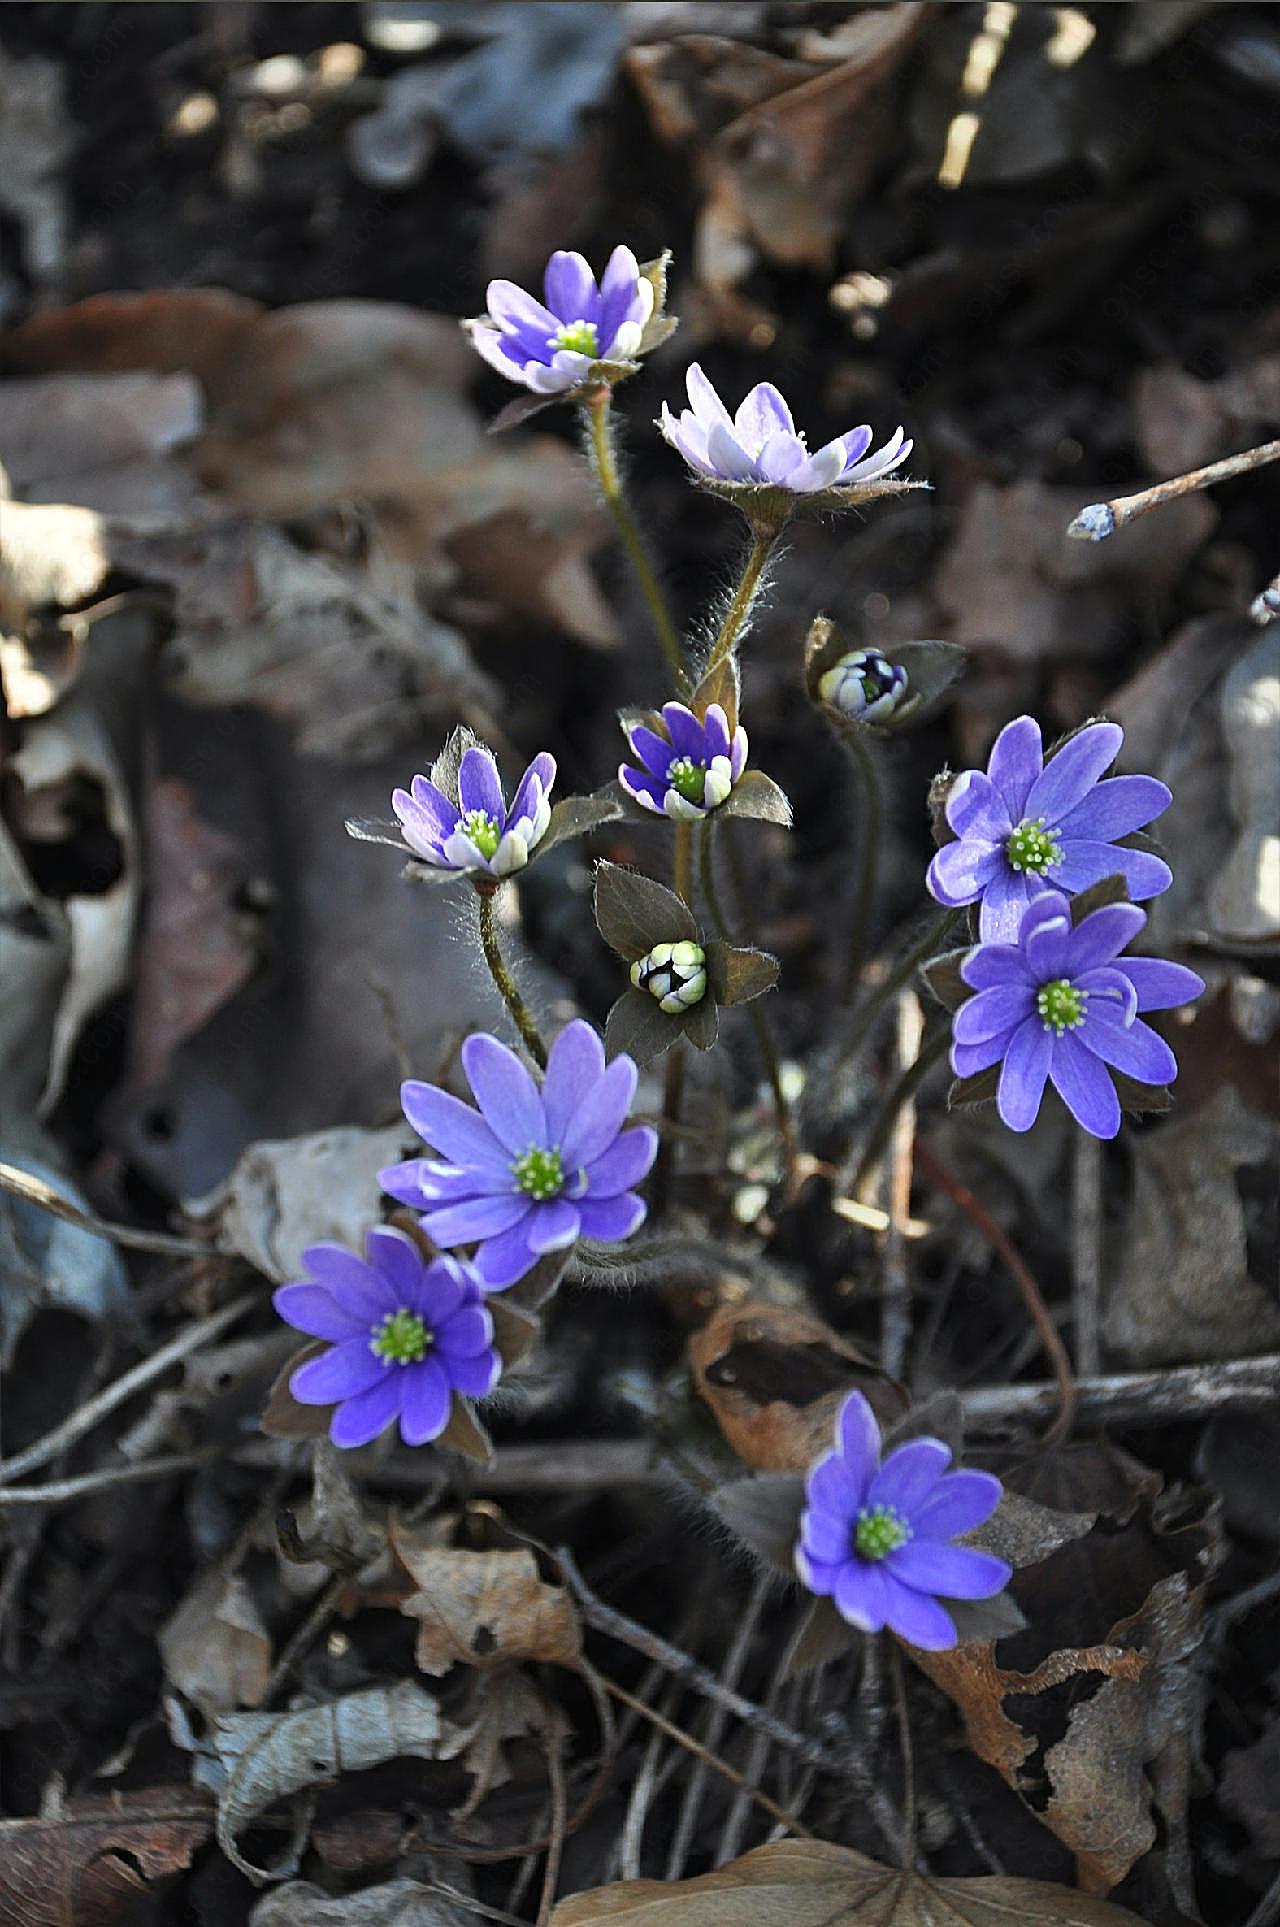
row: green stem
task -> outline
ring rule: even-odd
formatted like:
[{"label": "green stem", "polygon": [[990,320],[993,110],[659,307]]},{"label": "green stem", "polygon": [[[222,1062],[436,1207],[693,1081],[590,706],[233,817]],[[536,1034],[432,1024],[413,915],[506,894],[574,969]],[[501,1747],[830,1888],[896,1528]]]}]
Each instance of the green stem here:
[{"label": "green stem", "polygon": [[693,824],[687,821],[676,821],[675,826],[673,861],[673,887],[687,907],[692,909],[693,886]]},{"label": "green stem", "polygon": [[852,1182],[848,1187],[849,1193],[856,1196],[866,1174],[883,1153],[890,1139],[895,1121],[902,1108],[911,1098],[928,1073],[944,1055],[951,1041],[951,1025],[944,1022],[924,1044],[913,1062],[902,1071],[882,1105]]},{"label": "green stem", "polygon": [[847,1004],[855,994],[866,950],[866,943],[873,906],[882,830],[882,802],[879,775],[874,762],[856,726],[851,725],[839,729],[840,737],[859,771],[864,806],[860,845],[860,856],[848,957],[841,1001]]},{"label": "green stem", "polygon": [[949,910],[928,925],[922,937],[903,957],[882,983],[873,990],[865,1003],[854,1010],[848,1032],[836,1055],[833,1068],[838,1071],[844,1067],[868,1033],[872,1024],[884,1006],[912,977],[917,969],[941,949],[947,936],[964,915],[963,910]]},{"label": "green stem", "polygon": [[493,905],[495,890],[476,886],[481,945],[491,976],[509,1011],[528,1052],[539,1068],[546,1070],[547,1052],[536,1025],[521,996],[513,976],[499,951]]},{"label": "green stem", "polygon": [[758,587],[767,559],[781,531],[777,529],[769,529],[756,534],[741,578],[726,611],[702,674],[702,681],[723,662],[735,646]]},{"label": "green stem", "polygon": [[[780,1060],[770,1027],[764,1013],[753,999],[746,1007],[773,1098],[777,1125],[782,1143],[789,1183],[794,1173],[798,1148],[790,1109],[783,1085]],[[703,820],[700,850],[702,889],[713,924],[720,939],[726,943],[732,941],[715,880],[713,856],[714,815]]]},{"label": "green stem", "polygon": [[662,1116],[658,1154],[653,1168],[649,1215],[652,1221],[658,1221],[665,1213],[675,1172],[675,1163],[679,1140],[678,1125],[683,1096],[686,1050],[683,1041],[677,1040],[668,1052],[665,1065]]},{"label": "green stem", "polygon": [[688,692],[692,682],[684,662],[680,642],[662,593],[625,500],[613,444],[611,412],[612,391],[606,384],[593,391],[583,404],[590,449],[604,501],[612,517],[649,612],[652,623],[680,695]]}]

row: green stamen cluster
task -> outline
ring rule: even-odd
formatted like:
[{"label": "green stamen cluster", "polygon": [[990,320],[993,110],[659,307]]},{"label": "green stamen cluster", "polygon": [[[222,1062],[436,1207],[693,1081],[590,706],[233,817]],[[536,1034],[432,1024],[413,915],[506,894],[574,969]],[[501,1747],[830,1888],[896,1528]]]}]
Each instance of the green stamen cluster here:
[{"label": "green stamen cluster", "polygon": [[630,966],[631,983],[637,988],[646,990],[658,1001],[660,1009],[668,1014],[677,1015],[702,1000],[707,986],[704,951],[697,943],[686,940],[673,943],[660,943]]},{"label": "green stamen cluster", "polygon": [[704,801],[706,777],[706,763],[695,763],[689,756],[675,759],[668,767],[667,780],[685,800],[699,805]]},{"label": "green stamen cluster", "polygon": [[385,1316],[375,1330],[370,1340],[370,1350],[386,1362],[404,1365],[420,1362],[433,1343],[433,1334],[429,1331],[421,1317],[404,1307]]},{"label": "green stamen cluster", "polygon": [[912,1530],[909,1524],[893,1506],[880,1505],[872,1508],[862,1507],[859,1512],[855,1530],[855,1548],[860,1557],[872,1561],[879,1561],[912,1538]]},{"label": "green stamen cluster", "polygon": [[486,859],[492,859],[497,849],[501,834],[497,820],[479,809],[467,812],[461,816],[459,827],[471,840]]},{"label": "green stamen cluster", "polygon": [[588,320],[580,320],[575,322],[562,324],[558,329],[551,345],[556,349],[579,353],[593,357],[598,355],[598,339],[596,325]]},{"label": "green stamen cluster", "polygon": [[517,1186],[536,1202],[543,1202],[558,1196],[563,1187],[564,1177],[559,1150],[532,1147],[517,1159],[512,1168]]},{"label": "green stamen cluster", "polygon": [[1025,820],[1016,827],[1006,841],[1005,850],[1007,861],[1014,870],[1028,874],[1042,875],[1061,860],[1060,842],[1056,832],[1044,830],[1043,819]]},{"label": "green stamen cluster", "polygon": [[1058,979],[1043,985],[1037,992],[1037,1007],[1044,1029],[1054,1031],[1060,1036],[1066,1029],[1079,1029],[1085,1022],[1088,993],[1079,989],[1066,979]]}]

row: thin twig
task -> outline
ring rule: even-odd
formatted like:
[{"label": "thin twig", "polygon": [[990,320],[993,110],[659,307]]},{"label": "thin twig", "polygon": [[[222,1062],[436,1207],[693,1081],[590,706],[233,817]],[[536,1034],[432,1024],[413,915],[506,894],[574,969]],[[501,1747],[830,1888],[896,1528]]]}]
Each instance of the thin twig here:
[{"label": "thin twig", "polygon": [[[774,1583],[770,1573],[761,1573],[757,1577],[725,1658],[721,1676],[723,1683],[733,1689],[737,1687],[764,1607]],[[708,1764],[701,1761],[691,1775],[668,1857],[665,1877],[669,1882],[680,1878],[694,1835],[705,1789]],[[711,1754],[720,1745],[729,1716],[725,1708],[717,1705],[710,1710],[703,1741]]]},{"label": "thin twig", "polygon": [[170,1342],[117,1379],[67,1417],[58,1427],[0,1465],[0,1486],[46,1464],[61,1451],[87,1434],[106,1416],[172,1366],[218,1336],[261,1301],[258,1293],[244,1294],[176,1335]]},{"label": "thin twig", "polygon": [[536,1927],[546,1927],[554,1905],[567,1829],[567,1794],[563,1763],[560,1751],[563,1736],[561,1718],[557,1710],[545,1703],[542,1722],[546,1743],[547,1766],[551,1792],[551,1807],[549,1825],[549,1839],[544,1866],[542,1890],[536,1920]]},{"label": "thin twig", "polygon": [[[886,1198],[889,1220],[883,1251],[881,1299],[881,1363],[892,1377],[902,1377],[911,1333],[911,1300],[907,1227],[909,1222],[916,1120],[909,1093],[899,1106],[890,1137]],[[897,1053],[901,1079],[918,1065],[923,1022],[919,1000],[911,990],[903,990],[898,1003]]]},{"label": "thin twig", "polygon": [[56,1217],[122,1247],[162,1255],[204,1259],[227,1259],[231,1254],[221,1253],[207,1243],[159,1232],[146,1231],[101,1219],[76,1207],[47,1184],[21,1168],[0,1161],[0,1187]]},{"label": "thin twig", "polygon": [[[1222,1412],[1265,1409],[1280,1399],[1280,1353],[1249,1358],[1140,1373],[1109,1375],[1080,1381],[1075,1385],[1077,1418],[1098,1423],[1144,1426],[1198,1421]],[[966,1424],[978,1431],[999,1430],[1012,1423],[1034,1424],[1051,1415],[1062,1397],[1059,1384],[1042,1383],[972,1389],[963,1394]]]},{"label": "thin twig", "polygon": [[1076,1370],[1083,1377],[1097,1374],[1101,1362],[1099,1322],[1101,1287],[1101,1242],[1103,1166],[1101,1142],[1087,1132],[1076,1132],[1072,1164],[1071,1248]]},{"label": "thin twig", "polygon": [[536,1024],[521,995],[512,973],[501,955],[497,937],[493,903],[495,891],[492,887],[476,885],[480,939],[486,963],[495,984],[515,1024],[523,1043],[539,1069],[546,1070],[547,1052]]},{"label": "thin twig", "polygon": [[1051,1446],[1070,1434],[1077,1403],[1077,1385],[1068,1352],[1045,1304],[1033,1274],[991,1213],[922,1140],[916,1148],[920,1164],[947,1192],[1004,1263],[1016,1285],[1055,1374],[1058,1393],[1058,1412],[1044,1437],[1044,1446]]},{"label": "thin twig", "polygon": [[587,430],[589,448],[605,503],[611,514],[649,612],[650,619],[679,693],[687,693],[691,681],[684,663],[679,638],[634,521],[627,506],[613,444],[610,388],[604,383],[585,398],[582,412]]},{"label": "thin twig", "polygon": [[863,1151],[852,1172],[844,1171],[839,1174],[836,1188],[840,1196],[856,1195],[866,1177],[889,1145],[903,1110],[910,1109],[913,1096],[928,1074],[946,1053],[951,1041],[951,1025],[944,1023],[938,1027],[912,1060],[906,1063],[889,1093],[882,1102]]},{"label": "thin twig", "polygon": [[1167,502],[1252,471],[1280,459],[1280,439],[1163,481],[1131,495],[1088,505],[1070,522],[1066,534],[1080,540],[1102,541],[1123,527]]},{"label": "thin twig", "polygon": [[228,1456],[229,1447],[220,1443],[184,1453],[166,1455],[137,1463],[125,1463],[94,1472],[35,1486],[5,1486],[0,1489],[0,1510],[16,1506],[64,1504],[125,1485],[148,1481],[194,1470]]},{"label": "thin twig", "polygon": [[914,1869],[916,1858],[917,1816],[914,1757],[910,1724],[910,1713],[901,1648],[896,1640],[889,1640],[891,1674],[899,1737],[903,1780],[903,1841],[900,1865],[907,1871]]},{"label": "thin twig", "polygon": [[882,800],[879,773],[861,732],[855,724],[835,725],[838,737],[847,750],[858,772],[863,806],[859,830],[859,863],[854,899],[854,911],[841,998],[842,1004],[851,1002],[857,988],[866,951],[867,939],[873,907],[881,841]]}]

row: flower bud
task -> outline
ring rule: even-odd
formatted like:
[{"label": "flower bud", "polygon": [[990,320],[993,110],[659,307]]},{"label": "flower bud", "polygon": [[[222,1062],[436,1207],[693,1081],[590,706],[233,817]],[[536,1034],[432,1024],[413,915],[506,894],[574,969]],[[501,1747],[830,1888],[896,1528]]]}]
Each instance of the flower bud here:
[{"label": "flower bud", "polygon": [[906,694],[908,678],[905,668],[892,663],[876,648],[848,652],[820,677],[817,688],[820,699],[839,714],[851,720],[870,722],[884,720],[896,710]]},{"label": "flower bud", "polygon": [[706,959],[702,947],[695,942],[682,940],[672,943],[660,943],[630,966],[630,978],[634,987],[648,991],[665,1014],[676,1015],[701,1001],[707,989]]}]

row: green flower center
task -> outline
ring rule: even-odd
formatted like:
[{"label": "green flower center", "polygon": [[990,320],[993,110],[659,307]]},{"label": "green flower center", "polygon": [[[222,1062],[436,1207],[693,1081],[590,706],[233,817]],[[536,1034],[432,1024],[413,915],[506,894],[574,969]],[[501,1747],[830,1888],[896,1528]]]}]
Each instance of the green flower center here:
[{"label": "green flower center", "polygon": [[1088,993],[1079,989],[1066,979],[1058,979],[1043,985],[1037,992],[1037,1007],[1044,1028],[1060,1035],[1066,1030],[1079,1028],[1085,1021]]},{"label": "green flower center", "polygon": [[459,827],[471,840],[486,859],[492,859],[497,849],[501,834],[497,820],[483,811],[476,809],[464,813],[460,818]]},{"label": "green flower center", "polygon": [[532,1147],[517,1159],[512,1167],[517,1187],[537,1202],[547,1201],[559,1195],[564,1185],[564,1175],[559,1150]]},{"label": "green flower center", "polygon": [[598,355],[598,339],[596,326],[592,321],[581,320],[561,325],[552,339],[553,349],[574,352],[594,357]]},{"label": "green flower center", "polygon": [[404,1307],[385,1316],[376,1328],[370,1340],[370,1350],[388,1363],[404,1365],[420,1362],[434,1341],[433,1334],[429,1331],[421,1317]]},{"label": "green flower center", "polygon": [[667,781],[687,801],[699,804],[703,802],[705,793],[706,763],[696,763],[688,756],[671,761],[667,771]]},{"label": "green flower center", "polygon": [[650,993],[666,1014],[678,1015],[702,1000],[707,988],[705,953],[700,945],[688,940],[658,944],[630,966],[630,977],[633,985]]},{"label": "green flower center", "polygon": [[1058,835],[1053,831],[1045,831],[1042,819],[1022,821],[1013,831],[1007,840],[1005,848],[1008,864],[1017,871],[1041,876],[1052,866],[1061,861],[1061,850]]},{"label": "green flower center", "polygon": [[880,1505],[872,1508],[862,1507],[859,1512],[854,1535],[856,1552],[865,1559],[878,1562],[913,1537],[911,1526],[893,1506]]}]

